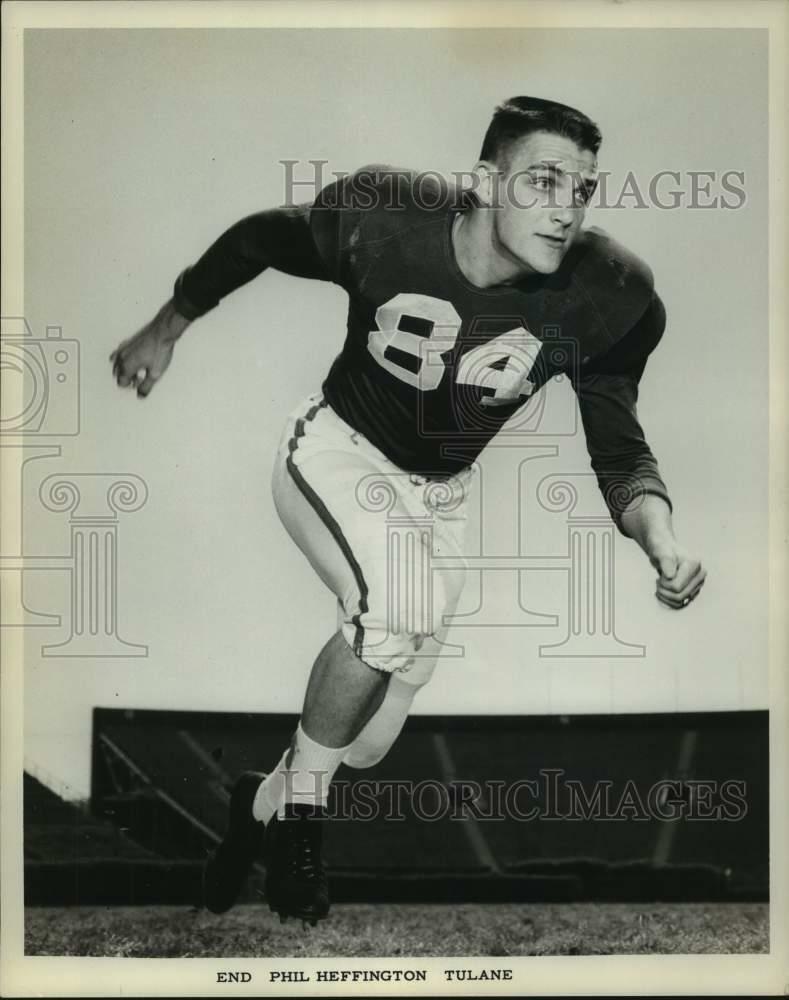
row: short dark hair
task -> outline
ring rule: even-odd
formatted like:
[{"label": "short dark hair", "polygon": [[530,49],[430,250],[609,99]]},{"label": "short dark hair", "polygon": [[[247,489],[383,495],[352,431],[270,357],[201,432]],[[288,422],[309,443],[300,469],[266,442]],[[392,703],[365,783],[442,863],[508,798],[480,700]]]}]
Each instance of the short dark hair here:
[{"label": "short dark hair", "polygon": [[493,117],[485,135],[479,159],[505,166],[508,152],[513,143],[535,132],[543,131],[563,136],[572,140],[581,148],[596,154],[602,141],[602,135],[597,125],[583,113],[573,108],[556,102],[528,96],[518,96],[506,100],[496,108]]}]

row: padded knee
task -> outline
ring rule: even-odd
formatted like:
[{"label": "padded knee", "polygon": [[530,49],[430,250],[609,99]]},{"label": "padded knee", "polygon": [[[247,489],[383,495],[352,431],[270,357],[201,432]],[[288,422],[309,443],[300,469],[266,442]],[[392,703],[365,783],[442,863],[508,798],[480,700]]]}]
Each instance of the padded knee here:
[{"label": "padded knee", "polygon": [[346,617],[341,626],[343,635],[360,658],[372,668],[391,674],[418,688],[429,681],[434,671],[442,642],[447,630],[445,619],[455,611],[465,578],[456,574],[450,581],[439,573],[431,573],[432,589],[405,595],[389,595],[387,588],[389,583],[385,579],[375,580],[371,591],[385,596],[362,616]]}]

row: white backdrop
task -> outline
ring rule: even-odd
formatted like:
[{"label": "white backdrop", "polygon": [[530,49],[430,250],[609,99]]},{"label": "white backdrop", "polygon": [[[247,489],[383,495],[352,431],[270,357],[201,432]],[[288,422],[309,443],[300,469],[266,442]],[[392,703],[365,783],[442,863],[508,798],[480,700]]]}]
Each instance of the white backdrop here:
[{"label": "white backdrop", "polygon": [[[466,654],[443,664],[415,707],[425,713],[570,713],[762,708],[767,706],[767,340],[766,37],[759,31],[518,30],[488,31],[50,30],[25,33],[25,311],[36,338],[53,324],[80,344],[80,434],[60,439],[61,456],[29,463],[24,482],[26,553],[61,556],[69,550],[69,516],[42,507],[38,486],[51,473],[133,473],[148,485],[147,503],[118,519],[118,632],[127,641],[148,646],[147,657],[42,656],[41,647],[69,637],[71,575],[59,569],[26,575],[27,606],[62,617],[61,627],[27,630],[25,717],[26,759],[78,796],[88,793],[91,708],[107,706],[296,712],[312,659],[335,625],[334,603],[279,525],[269,491],[271,460],[286,412],[319,385],[344,336],[345,295],[333,286],[270,273],[238,292],[185,334],[166,378],[144,403],[114,387],[107,356],[116,343],[142,325],[169,295],[174,277],[235,219],[285,200],[281,160],[325,159],[329,170],[350,170],[371,160],[447,172],[473,166],[493,105],[511,94],[532,93],[579,106],[599,122],[605,137],[599,161],[617,192],[630,170],[645,189],[657,170],[679,171],[687,194],[689,171],[743,171],[748,201],[737,211],[707,209],[597,208],[588,217],[648,260],[669,313],[668,329],[643,381],[640,415],[675,503],[677,534],[710,568],[703,596],[686,613],[671,613],[653,598],[654,573],[634,543],[616,539],[616,630],[622,640],[644,646],[643,657],[541,657],[538,646],[560,640],[566,629],[567,583],[563,573],[532,572],[522,577],[524,605],[560,617],[556,628],[502,625],[518,607],[515,573],[488,574],[484,581],[502,614],[486,628],[457,627],[449,636]],[[482,460],[486,494],[481,543],[487,555],[515,553],[519,450],[495,448]],[[522,510],[535,553],[562,555],[567,515],[540,511],[527,499]],[[545,437],[560,453],[538,463],[539,475],[589,472],[583,438]],[[479,597],[479,580],[472,575],[461,610],[472,611]],[[567,411],[566,387],[551,389],[551,413]]]}]

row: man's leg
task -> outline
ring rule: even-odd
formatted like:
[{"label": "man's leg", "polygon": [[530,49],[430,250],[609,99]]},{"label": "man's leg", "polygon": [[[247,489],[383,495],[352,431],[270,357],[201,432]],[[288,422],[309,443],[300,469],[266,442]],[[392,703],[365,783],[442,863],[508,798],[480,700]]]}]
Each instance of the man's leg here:
[{"label": "man's leg", "polygon": [[337,768],[346,756],[352,743],[381,705],[391,676],[369,666],[357,657],[339,631],[326,644],[314,663],[305,696],[301,720],[291,743],[278,764],[260,785],[253,804],[253,814],[257,820],[266,823],[289,802],[325,806],[330,783]]},{"label": "man's leg", "polygon": [[[307,689],[301,721],[280,761],[266,777],[248,771],[235,786],[231,800],[231,819],[228,834],[207,864],[204,882],[206,906],[214,912],[223,912],[234,904],[255,858],[262,853],[266,828],[269,832],[267,892],[272,909],[314,920],[324,916],[328,910],[328,892],[320,858],[321,831],[318,823],[326,806],[330,782],[358,733],[381,705],[390,676],[369,666],[357,657],[340,631],[328,641],[314,663]],[[286,864],[275,855],[285,855]]]},{"label": "man's leg", "polygon": [[[219,912],[231,906],[255,857],[265,826],[268,856],[267,890],[271,908],[312,919],[328,912],[328,895],[320,859],[320,824],[308,821],[321,816],[331,778],[361,732],[374,733],[380,757],[397,737],[413,695],[390,680],[391,672],[407,668],[425,637],[407,634],[398,622],[391,632],[386,608],[389,579],[386,549],[386,509],[362,504],[358,487],[373,476],[399,484],[402,477],[358,447],[356,434],[349,435],[323,405],[314,403],[303,416],[290,421],[275,468],[273,486],[275,505],[288,532],[330,590],[336,595],[345,614],[342,632],[329,641],[315,663],[305,699],[303,716],[290,746],[264,783],[261,775],[244,775],[231,798],[231,822],[227,836],[207,867],[207,883],[215,889],[209,908]],[[401,494],[402,514],[420,513],[414,499]]]},{"label": "man's leg", "polygon": [[390,675],[385,695],[379,707],[352,742],[343,759],[343,764],[356,769],[364,769],[372,767],[381,761],[392,747],[403,728],[410,711],[417,692],[426,682],[416,685],[401,679],[398,674]]},{"label": "man's leg", "polygon": [[380,706],[389,681],[389,675],[366,665],[353,651],[342,633],[338,632],[328,641],[314,663],[305,697],[302,717],[289,746],[276,766],[259,785],[247,810],[245,826],[266,829],[266,893],[270,908],[280,913],[281,918],[291,914],[313,922],[327,914],[329,907],[328,885],[320,858],[323,820],[331,780],[345,757],[353,740]]},{"label": "man's leg", "polygon": [[356,736],[381,704],[389,681],[386,661],[378,671],[362,657],[368,610],[385,597],[385,584],[377,578],[382,567],[379,556],[385,547],[385,519],[361,511],[355,493],[358,482],[379,471],[323,406],[312,404],[302,417],[291,418],[282,441],[272,483],[275,505],[286,529],[343,608],[345,619],[342,630],[327,643],[313,666],[300,723],[290,744],[268,776],[252,773],[242,776],[231,795],[229,831],[206,866],[206,906],[219,913],[233,904],[255,859],[262,855],[264,840],[267,872],[266,892],[273,910],[314,920],[328,912],[328,892],[320,859],[321,819],[331,779]]},{"label": "man's leg", "polygon": [[[441,648],[446,639],[449,627],[447,620],[455,611],[465,580],[465,572],[435,582],[435,612],[440,623],[439,628],[433,637],[428,637],[426,642],[414,657],[414,662],[407,672],[393,671],[381,703],[352,742],[343,760],[343,764],[356,769],[371,768],[383,759],[396,741],[406,721],[417,693],[429,682],[436,668]],[[446,537],[443,542],[443,551],[453,551]],[[427,645],[432,641],[434,647],[432,653]]]},{"label": "man's leg", "polygon": [[339,631],[329,641],[318,656],[312,670],[305,696],[301,724],[303,729],[316,741],[330,747],[343,747],[351,743],[381,704],[390,678],[389,674],[369,666],[354,653]]}]

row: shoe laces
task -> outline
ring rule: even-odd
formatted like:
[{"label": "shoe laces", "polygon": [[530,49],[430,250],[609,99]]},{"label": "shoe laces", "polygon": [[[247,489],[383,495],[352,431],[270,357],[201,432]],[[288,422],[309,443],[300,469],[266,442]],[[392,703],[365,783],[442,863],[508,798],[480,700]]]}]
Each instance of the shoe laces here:
[{"label": "shoe laces", "polygon": [[320,837],[321,833],[318,820],[302,816],[297,819],[287,820],[283,827],[288,831],[285,838],[286,854],[286,863],[292,875],[310,879],[322,877],[324,873],[320,855]]}]

